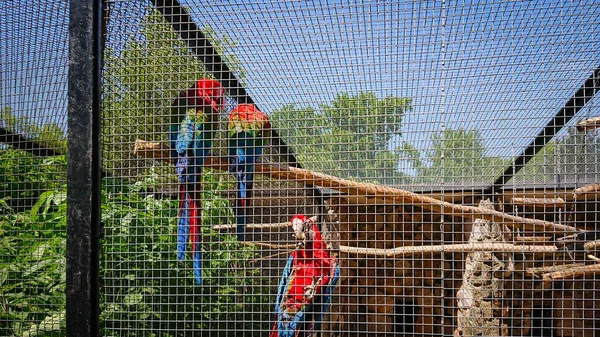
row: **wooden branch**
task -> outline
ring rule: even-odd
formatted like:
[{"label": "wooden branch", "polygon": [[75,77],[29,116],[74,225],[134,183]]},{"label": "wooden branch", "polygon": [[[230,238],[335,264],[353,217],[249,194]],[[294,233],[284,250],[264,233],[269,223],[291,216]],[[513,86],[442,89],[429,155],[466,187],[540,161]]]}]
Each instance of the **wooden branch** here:
[{"label": "wooden branch", "polygon": [[516,205],[527,207],[534,207],[555,208],[553,207],[559,208],[563,208],[565,205],[565,200],[561,198],[525,198],[513,197],[510,202],[511,204]]},{"label": "wooden branch", "polygon": [[546,273],[553,272],[563,270],[571,268],[577,268],[585,266],[585,264],[583,263],[571,263],[573,264],[552,265],[548,266],[538,267],[527,268],[525,272],[527,276],[541,277],[539,276]]},{"label": "wooden branch", "polygon": [[597,241],[591,241],[584,243],[584,250],[588,253],[590,253],[592,251],[594,251],[599,250],[600,246],[600,240],[595,240]]},{"label": "wooden branch", "polygon": [[256,246],[269,248],[276,249],[291,249],[296,248],[296,244],[274,244],[262,242],[246,241],[240,241],[241,244],[251,246]]},{"label": "wooden branch", "polygon": [[330,188],[351,195],[359,195],[392,199],[401,204],[409,204],[438,213],[460,217],[473,220],[477,218],[503,223],[511,228],[518,228],[528,230],[539,230],[552,233],[553,232],[578,232],[578,228],[536,219],[524,218],[493,210],[489,210],[471,206],[458,205],[421,195],[408,191],[366,183],[355,182],[319,173],[297,168],[263,164],[257,166],[256,172],[267,174],[276,179],[301,181],[307,184]]},{"label": "wooden branch", "polygon": [[532,242],[548,242],[552,239],[550,237],[538,236],[515,236],[514,239],[517,242],[521,242],[525,243]]},{"label": "wooden branch", "polygon": [[597,273],[600,273],[600,263],[595,264],[582,266],[568,267],[563,270],[559,270],[548,273],[543,274],[542,277],[545,284],[551,283],[552,281],[573,279],[583,277],[590,276],[594,279]]},{"label": "wooden branch", "polygon": [[248,262],[251,264],[257,263],[257,262],[266,260],[278,257],[280,256],[289,255],[294,251],[292,250],[282,252],[273,254],[259,258],[251,260]]},{"label": "wooden branch", "polygon": [[[245,225],[244,229],[275,229],[291,227],[291,223],[288,221],[286,222],[266,224],[249,224]],[[237,228],[237,224],[227,224],[223,225],[215,225],[211,228],[214,230],[221,230],[225,231],[228,230],[233,230]],[[318,222],[318,216],[314,216],[310,218],[313,222]]]},{"label": "wooden branch", "polygon": [[[282,223],[260,224],[249,224],[245,225],[244,229],[274,229],[285,228],[290,227],[290,222],[282,222]],[[215,225],[211,228],[214,230],[225,231],[229,230],[233,230],[237,228],[237,224],[225,224],[223,225]]]},{"label": "wooden branch", "polygon": [[384,249],[366,248],[346,246],[340,246],[340,252],[350,254],[373,256],[388,257],[410,256],[419,255],[430,253],[436,254],[447,253],[458,253],[479,252],[483,251],[488,252],[517,253],[542,254],[551,254],[557,251],[556,246],[526,245],[517,245],[506,243],[469,243],[465,244],[432,245],[426,246],[407,246],[389,249]]},{"label": "wooden branch", "polygon": [[600,190],[600,183],[595,183],[587,185],[586,185],[576,189],[573,192],[573,198],[576,200],[583,196],[587,194],[594,194],[599,192]]},{"label": "wooden branch", "polygon": [[595,117],[579,122],[577,125],[577,130],[579,131],[583,131],[600,127],[600,117]]},{"label": "wooden branch", "polygon": [[[542,220],[520,217],[493,210],[489,210],[471,206],[459,205],[414,193],[409,191],[367,183],[361,183],[299,168],[267,163],[258,163],[255,168],[255,173],[268,175],[274,179],[296,181],[311,185],[334,189],[352,196],[372,197],[393,200],[399,204],[410,204],[433,212],[460,217],[472,220],[479,218],[491,221],[500,222],[513,229],[517,228],[525,230],[537,230],[552,233],[556,232],[565,233],[574,233],[580,231],[574,227]],[[207,166],[217,169],[223,169],[227,170],[228,164],[226,159],[212,157],[207,160]],[[145,158],[163,158],[163,155],[150,155],[152,145],[136,153]],[[157,151],[163,151],[164,147],[158,143]]]}]

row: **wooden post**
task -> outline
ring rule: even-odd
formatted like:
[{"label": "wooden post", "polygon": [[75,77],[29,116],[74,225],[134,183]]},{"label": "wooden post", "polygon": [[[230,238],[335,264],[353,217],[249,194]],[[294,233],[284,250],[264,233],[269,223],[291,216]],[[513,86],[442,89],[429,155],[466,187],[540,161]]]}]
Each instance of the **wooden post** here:
[{"label": "wooden post", "polygon": [[[458,307],[457,314],[457,328],[454,333],[455,336],[505,336],[509,333],[506,325],[501,323],[500,317],[504,311],[502,305],[502,300],[504,293],[503,279],[514,271],[514,262],[511,253],[483,251],[476,251],[468,254],[465,263],[465,270],[463,276],[463,283],[457,294]],[[506,241],[504,236],[509,230],[503,224],[481,219],[476,219],[473,224],[472,231],[468,243],[502,243]],[[479,206],[480,208],[493,209],[493,204],[488,200],[482,200]]]}]

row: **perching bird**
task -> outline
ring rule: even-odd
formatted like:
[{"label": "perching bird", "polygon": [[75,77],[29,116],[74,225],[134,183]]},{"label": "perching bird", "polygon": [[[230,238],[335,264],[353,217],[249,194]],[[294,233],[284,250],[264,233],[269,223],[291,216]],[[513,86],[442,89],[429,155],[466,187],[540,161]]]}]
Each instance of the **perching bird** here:
[{"label": "perching bird", "polygon": [[270,337],[312,336],[316,334],[322,319],[328,308],[339,274],[339,267],[336,259],[330,254],[318,228],[311,219],[303,215],[296,215],[290,220],[297,240],[297,249],[290,255],[279,285],[275,308],[275,318]]},{"label": "perching bird", "polygon": [[229,132],[229,153],[231,165],[231,172],[235,174],[236,178],[236,190],[237,192],[234,204],[234,210],[236,218],[238,240],[244,241],[244,228],[248,221],[248,211],[252,194],[254,166],[258,158],[261,156],[270,136],[271,127],[266,114],[258,110],[256,106],[251,104],[240,104],[230,113],[228,126]]},{"label": "perching bird", "polygon": [[171,108],[169,140],[170,138],[171,156],[175,162],[176,172],[181,183],[180,190],[180,198],[177,228],[178,233],[177,244],[177,258],[184,261],[189,237],[193,261],[194,275],[198,284],[202,284],[200,241],[201,211],[201,178],[202,168],[209,153],[212,142],[218,123],[218,115],[224,109],[225,90],[218,81],[210,79],[198,79],[190,89],[182,91],[174,101]]}]

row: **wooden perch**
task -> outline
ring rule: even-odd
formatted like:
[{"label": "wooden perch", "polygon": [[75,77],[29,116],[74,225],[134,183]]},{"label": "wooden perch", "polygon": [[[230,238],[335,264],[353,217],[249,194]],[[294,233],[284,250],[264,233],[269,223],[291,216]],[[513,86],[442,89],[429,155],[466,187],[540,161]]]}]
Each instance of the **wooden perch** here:
[{"label": "wooden perch", "polygon": [[563,270],[571,268],[577,268],[585,266],[585,264],[583,263],[571,263],[573,264],[552,265],[548,266],[538,267],[527,268],[525,272],[527,276],[541,277],[539,276],[546,273],[553,272]]},{"label": "wooden perch", "polygon": [[600,117],[595,117],[579,122],[577,125],[577,130],[579,131],[583,131],[593,129],[600,127]]},{"label": "wooden perch", "polygon": [[170,149],[162,144],[158,142],[151,142],[139,139],[135,141],[133,153],[134,156],[148,159],[163,160],[167,161],[170,160]]},{"label": "wooden perch", "polygon": [[561,280],[566,280],[584,277],[590,276],[595,279],[596,274],[600,272],[600,264],[598,263],[596,264],[580,266],[580,265],[566,267],[562,270],[558,270],[551,272],[543,274],[542,276],[544,283],[548,284],[554,281]]},{"label": "wooden perch", "polygon": [[[249,224],[245,225],[244,229],[275,229],[291,227],[291,223],[288,221],[286,222],[266,224]],[[214,230],[220,230],[224,231],[229,230],[233,230],[237,228],[237,224],[227,224],[223,225],[215,225],[211,228]],[[317,222],[318,218],[316,215],[310,218],[313,222]]]},{"label": "wooden perch", "polygon": [[595,240],[597,241],[591,241],[584,243],[584,250],[589,253],[593,251],[599,250],[600,246],[600,240]]},{"label": "wooden perch", "polygon": [[[274,229],[285,228],[290,227],[290,222],[282,222],[282,223],[260,224],[247,224],[243,227],[246,229]],[[214,230],[225,231],[230,230],[234,230],[237,228],[237,224],[225,224],[223,225],[215,225],[211,228]]]},{"label": "wooden perch", "polygon": [[296,244],[273,244],[264,242],[248,241],[241,241],[240,243],[245,245],[252,246],[256,246],[269,248],[274,249],[291,249],[296,248]]},{"label": "wooden perch", "polygon": [[573,198],[576,200],[583,196],[587,194],[593,194],[598,193],[599,190],[600,192],[600,183],[594,183],[592,184],[586,185],[576,189],[573,192]]},{"label": "wooden perch", "polygon": [[516,205],[527,207],[534,207],[555,208],[553,207],[560,208],[564,208],[565,204],[565,200],[561,198],[525,198],[513,197],[510,202],[511,204]]},{"label": "wooden perch", "polygon": [[[303,169],[275,164],[259,163],[255,167],[255,173],[264,174],[276,179],[303,182],[309,185],[318,186],[333,189],[352,196],[372,197],[392,200],[399,204],[410,204],[433,212],[460,217],[473,220],[477,218],[503,223],[512,229],[537,230],[551,233],[555,232],[566,233],[580,232],[577,228],[570,226],[537,219],[525,218],[493,210],[483,209],[478,207],[459,205],[414,193],[409,191],[367,183],[361,183]],[[165,160],[164,153],[153,155],[153,151],[165,152],[165,147],[159,143],[153,145],[139,139],[136,143],[137,152],[135,148],[133,154],[146,158]],[[228,164],[226,158],[210,157],[207,161],[207,166],[217,169],[227,170]]]},{"label": "wooden perch", "polygon": [[407,246],[389,249],[362,248],[360,247],[340,246],[340,252],[349,254],[364,255],[387,257],[411,256],[432,253],[438,254],[443,253],[451,253],[488,252],[517,253],[542,254],[551,254],[557,251],[556,246],[526,245],[516,245],[508,243],[468,243],[466,244],[454,244],[440,245],[418,246]]},{"label": "wooden perch", "polygon": [[515,236],[514,239],[517,242],[527,243],[532,242],[548,242],[552,239],[550,237],[538,236]]},{"label": "wooden perch", "polygon": [[262,164],[257,167],[256,172],[267,174],[276,179],[301,181],[313,185],[334,189],[350,195],[359,195],[367,197],[376,197],[392,199],[401,204],[410,204],[428,210],[448,215],[456,216],[473,220],[477,218],[503,223],[511,228],[518,228],[528,230],[539,230],[547,232],[565,232],[572,233],[579,232],[578,228],[536,219],[524,218],[493,210],[489,210],[471,206],[458,205],[408,191],[367,183],[355,182],[319,173],[297,168]]}]

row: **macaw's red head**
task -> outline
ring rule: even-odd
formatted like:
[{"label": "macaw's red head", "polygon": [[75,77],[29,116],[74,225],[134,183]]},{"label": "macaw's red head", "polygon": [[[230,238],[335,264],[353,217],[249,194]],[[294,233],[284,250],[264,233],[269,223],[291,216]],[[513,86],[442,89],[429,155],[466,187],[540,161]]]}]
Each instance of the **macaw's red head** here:
[{"label": "macaw's red head", "polygon": [[185,92],[184,97],[188,100],[188,104],[197,107],[208,106],[213,108],[213,112],[217,113],[223,110],[225,105],[225,88],[216,80],[203,78],[196,81],[192,87]]},{"label": "macaw's red head", "polygon": [[296,215],[292,217],[291,222],[294,234],[297,240],[297,248],[304,248],[308,245],[313,246],[316,244],[320,247],[323,242],[321,235],[315,223],[308,217],[304,215]]},{"label": "macaw's red head", "polygon": [[261,111],[253,104],[247,104],[240,104],[234,109],[233,109],[229,116],[229,129],[236,132],[245,131],[263,131],[263,136],[268,137],[271,126],[267,115]]}]

